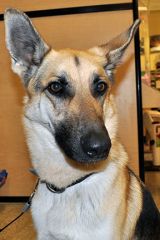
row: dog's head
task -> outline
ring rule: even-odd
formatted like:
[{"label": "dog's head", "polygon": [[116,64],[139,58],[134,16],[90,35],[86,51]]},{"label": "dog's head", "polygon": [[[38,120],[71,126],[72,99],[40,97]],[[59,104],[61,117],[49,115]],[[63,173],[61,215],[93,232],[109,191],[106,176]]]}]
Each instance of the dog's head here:
[{"label": "dog's head", "polygon": [[[25,117],[31,121],[36,122],[48,130],[54,137],[57,144],[65,156],[75,161],[82,163],[89,163],[96,162],[107,159],[115,134],[115,123],[113,117],[113,108],[110,94],[110,90],[113,80],[113,73],[116,67],[119,63],[124,52],[130,43],[139,25],[139,19],[126,31],[108,43],[85,51],[77,51],[68,49],[57,51],[50,48],[39,35],[29,19],[25,14],[14,9],[8,9],[5,14],[6,36],[7,47],[11,56],[13,69],[21,78],[28,94],[28,98],[25,109]],[[105,119],[108,119],[105,126]]]}]

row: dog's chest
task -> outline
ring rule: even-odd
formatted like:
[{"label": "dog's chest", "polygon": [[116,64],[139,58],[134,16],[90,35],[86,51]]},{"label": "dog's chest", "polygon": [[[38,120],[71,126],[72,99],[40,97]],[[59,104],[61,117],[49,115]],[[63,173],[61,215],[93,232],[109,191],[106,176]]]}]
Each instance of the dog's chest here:
[{"label": "dog's chest", "polygon": [[115,217],[116,213],[109,211],[107,215],[104,212],[101,206],[102,203],[99,202],[98,196],[92,196],[92,198],[84,192],[83,197],[79,195],[79,192],[71,193],[55,194],[48,191],[43,188],[43,191],[39,191],[34,200],[32,206],[32,212],[33,216],[38,232],[41,232],[43,240],[85,240],[91,240],[89,239],[97,240],[108,239],[117,240],[118,238],[114,236]]}]

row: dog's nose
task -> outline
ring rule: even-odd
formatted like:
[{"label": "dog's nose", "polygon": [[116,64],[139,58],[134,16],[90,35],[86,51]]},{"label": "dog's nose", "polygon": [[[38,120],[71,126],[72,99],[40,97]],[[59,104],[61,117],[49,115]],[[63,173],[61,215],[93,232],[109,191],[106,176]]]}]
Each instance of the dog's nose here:
[{"label": "dog's nose", "polygon": [[108,135],[108,133],[106,130],[98,131],[94,131],[96,130],[92,131],[91,131],[85,135],[81,137],[80,144],[81,142],[81,146],[85,154],[89,157],[91,161],[94,160],[102,160],[106,158],[108,156],[110,148],[111,148],[111,141]]}]

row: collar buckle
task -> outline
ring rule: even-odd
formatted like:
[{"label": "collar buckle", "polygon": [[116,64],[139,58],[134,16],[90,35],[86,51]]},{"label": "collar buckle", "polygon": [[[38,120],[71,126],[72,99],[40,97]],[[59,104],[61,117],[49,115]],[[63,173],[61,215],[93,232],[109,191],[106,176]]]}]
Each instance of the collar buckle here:
[{"label": "collar buckle", "polygon": [[58,193],[59,194],[64,192],[65,190],[65,188],[58,188],[54,185],[46,182],[46,185],[49,191],[51,191],[53,193]]}]

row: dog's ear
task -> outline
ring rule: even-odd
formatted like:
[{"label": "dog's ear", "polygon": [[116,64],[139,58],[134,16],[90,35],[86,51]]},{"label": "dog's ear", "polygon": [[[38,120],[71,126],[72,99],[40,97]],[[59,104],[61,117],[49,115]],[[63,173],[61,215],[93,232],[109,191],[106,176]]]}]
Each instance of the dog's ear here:
[{"label": "dog's ear", "polygon": [[106,60],[105,66],[104,66],[106,73],[111,81],[113,81],[113,74],[116,67],[120,62],[123,55],[126,49],[129,45],[137,30],[140,23],[140,21],[138,18],[131,27],[126,31],[122,33],[110,41],[106,44],[100,45],[100,46],[89,49],[89,51],[95,54],[100,56],[104,56]]},{"label": "dog's ear", "polygon": [[28,83],[31,78],[34,74],[41,63],[45,54],[49,51],[49,47],[48,46],[43,40],[38,33],[27,16],[26,14],[15,9],[7,9],[4,15],[5,22],[6,36],[6,41],[7,47],[11,56],[12,62],[12,67],[13,71],[17,73],[23,80],[25,85],[26,87]]}]

